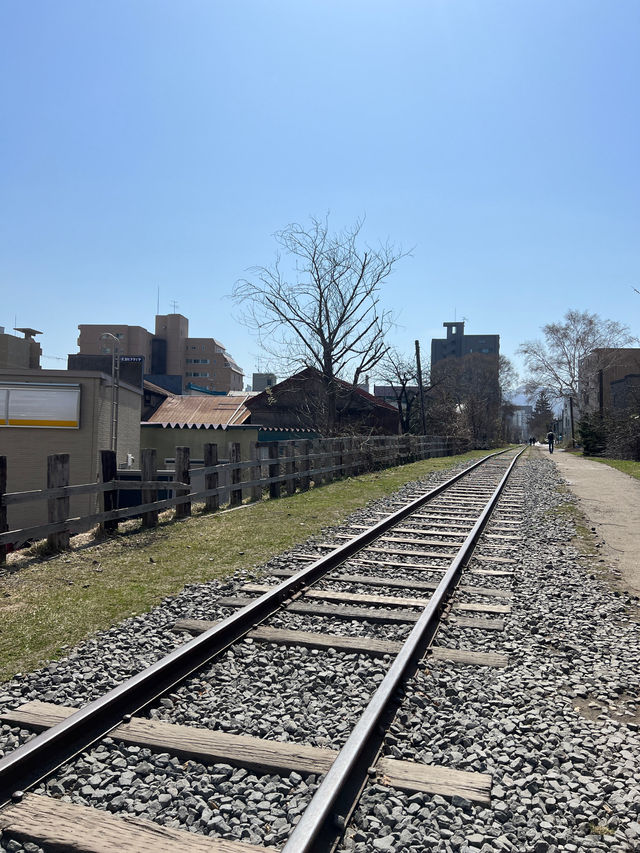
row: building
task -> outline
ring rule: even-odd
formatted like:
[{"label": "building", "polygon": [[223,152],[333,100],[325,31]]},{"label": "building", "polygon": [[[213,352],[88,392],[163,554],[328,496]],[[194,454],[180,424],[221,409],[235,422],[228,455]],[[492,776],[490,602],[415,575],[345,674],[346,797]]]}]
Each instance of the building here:
[{"label": "building", "polygon": [[507,416],[506,428],[509,440],[516,442],[527,442],[531,434],[531,423],[533,412],[533,406],[529,405],[512,405],[511,410]]},{"label": "building", "polygon": [[275,374],[271,373],[253,373],[252,378],[252,390],[255,392],[261,392],[277,383],[277,378]]},{"label": "building", "polygon": [[640,348],[599,348],[594,350],[580,361],[578,382],[580,415],[609,412],[622,401],[628,399],[627,389],[631,389],[634,384],[632,377],[640,372]]},{"label": "building", "polygon": [[385,385],[374,385],[374,396],[379,399],[397,408],[399,399],[413,400],[418,394],[419,389],[418,386],[407,386],[403,389],[401,386]]},{"label": "building", "polygon": [[468,335],[464,333],[464,322],[444,322],[443,326],[447,329],[447,336],[443,339],[431,339],[431,368],[440,361],[447,358],[459,358],[470,354],[499,355],[499,335]]},{"label": "building", "polygon": [[[90,355],[81,353],[68,355],[67,362],[68,370],[96,371],[111,375],[117,369],[112,355]],[[122,381],[135,387],[143,387],[143,371],[144,363],[141,356],[119,356],[117,364],[118,377]]]},{"label": "building", "polygon": [[[111,430],[114,414],[111,375],[94,371],[66,370],[0,369],[0,452],[7,457],[7,491],[13,492],[44,489],[47,485],[47,456],[58,453],[70,453],[70,481],[72,485],[95,483],[100,477],[100,451],[111,448]],[[139,457],[140,439],[140,417],[142,389],[122,382],[118,388],[117,409],[117,462],[120,467]],[[47,523],[47,501],[40,500],[8,506],[9,529]],[[70,506],[72,516],[87,515],[96,511],[96,494],[73,496]]]},{"label": "building", "polygon": [[[244,404],[250,413],[250,423],[266,427],[304,429],[309,429],[324,433],[327,423],[326,398],[320,373],[312,368],[307,368],[247,400]],[[400,432],[399,412],[397,408],[342,380],[336,380],[338,388],[335,426],[339,432],[367,432],[396,435]]]},{"label": "building", "polygon": [[253,392],[232,392],[226,395],[209,395],[197,396],[185,395],[177,396],[169,395],[148,419],[147,423],[186,426],[224,426],[241,425],[248,421],[250,414],[246,406],[247,399],[254,396]]},{"label": "building", "polygon": [[191,338],[188,333],[189,320],[181,314],[156,315],[154,335],[141,327],[118,324],[79,324],[78,346],[82,355],[111,355],[117,338],[118,355],[128,357],[142,357],[144,361],[144,376],[156,385],[171,390],[176,390],[176,377],[179,377],[180,393],[185,385],[193,382],[207,391],[227,392],[233,390],[243,390],[243,374],[241,369],[226,351],[222,343],[213,338]]},{"label": "building", "polygon": [[0,327],[0,368],[40,369],[41,344],[34,340],[34,335],[43,334],[39,330],[28,328],[17,328],[13,329],[24,334],[22,338],[6,333],[4,327]]},{"label": "building", "polygon": [[622,379],[615,380],[610,383],[612,409],[615,411],[632,411],[636,414],[640,413],[640,373],[633,373],[625,375]]}]

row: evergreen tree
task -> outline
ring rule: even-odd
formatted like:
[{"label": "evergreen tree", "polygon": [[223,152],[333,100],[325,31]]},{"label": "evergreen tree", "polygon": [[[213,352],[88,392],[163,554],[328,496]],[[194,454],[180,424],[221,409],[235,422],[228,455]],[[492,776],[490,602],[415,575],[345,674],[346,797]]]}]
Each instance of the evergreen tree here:
[{"label": "evergreen tree", "polygon": [[530,428],[533,435],[539,439],[546,439],[546,434],[551,428],[554,417],[549,396],[546,390],[542,389],[537,396],[532,415]]}]

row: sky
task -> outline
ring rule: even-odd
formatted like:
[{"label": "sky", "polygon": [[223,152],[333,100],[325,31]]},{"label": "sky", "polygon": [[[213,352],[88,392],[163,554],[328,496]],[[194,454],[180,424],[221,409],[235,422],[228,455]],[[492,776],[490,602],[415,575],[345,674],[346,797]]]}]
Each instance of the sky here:
[{"label": "sky", "polygon": [[273,263],[276,232],[289,224],[327,215],[336,231],[364,216],[363,239],[374,246],[387,240],[409,251],[381,290],[382,305],[397,315],[389,343],[411,356],[417,338],[427,359],[432,337],[444,337],[442,322],[465,319],[468,334],[500,334],[502,351],[521,369],[517,346],[574,307],[625,323],[640,335],[640,330],[640,218],[640,3],[636,0],[393,0],[107,0],[4,0],[0,7],[0,327],[28,326],[42,330],[43,368],[65,368],[67,354],[77,352],[77,324],[124,323],[154,329],[154,314],[176,311],[189,318],[189,335],[220,339],[251,381],[251,372],[269,367],[250,333],[238,322],[230,291],[251,267]]}]

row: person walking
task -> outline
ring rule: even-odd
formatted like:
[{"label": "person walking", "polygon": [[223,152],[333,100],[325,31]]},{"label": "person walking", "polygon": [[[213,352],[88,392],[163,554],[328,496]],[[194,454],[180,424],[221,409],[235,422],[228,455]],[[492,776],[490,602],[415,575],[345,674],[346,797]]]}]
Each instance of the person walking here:
[{"label": "person walking", "polygon": [[547,439],[550,453],[553,453],[555,439],[555,435],[553,431],[551,429],[547,434]]}]

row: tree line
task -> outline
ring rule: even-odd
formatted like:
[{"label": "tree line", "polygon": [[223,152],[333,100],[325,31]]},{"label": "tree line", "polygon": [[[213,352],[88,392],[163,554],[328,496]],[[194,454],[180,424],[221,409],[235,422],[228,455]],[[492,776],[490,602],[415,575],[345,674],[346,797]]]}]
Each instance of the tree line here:
[{"label": "tree line", "polygon": [[[277,253],[271,265],[250,268],[249,277],[236,282],[233,295],[241,319],[255,335],[274,373],[289,376],[312,367],[321,391],[308,399],[305,418],[314,422],[325,435],[337,434],[343,412],[350,404],[349,387],[354,391],[371,372],[392,388],[404,433],[433,433],[463,440],[476,447],[493,446],[509,438],[508,426],[513,407],[509,401],[519,378],[511,362],[504,356],[474,353],[424,366],[422,383],[418,382],[419,367],[413,355],[391,347],[385,341],[395,319],[382,303],[382,290],[394,273],[398,263],[410,253],[389,242],[370,247],[362,238],[363,220],[333,233],[327,218],[311,218],[309,226],[294,222],[275,234]],[[578,405],[580,367],[586,355],[597,353],[594,369],[602,370],[615,357],[610,350],[630,345],[634,340],[624,325],[573,309],[559,322],[543,326],[544,340],[525,341],[519,349],[529,372],[524,386],[527,397],[535,403],[532,427],[538,432],[553,419],[553,407],[570,397]]]}]

